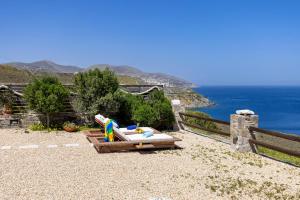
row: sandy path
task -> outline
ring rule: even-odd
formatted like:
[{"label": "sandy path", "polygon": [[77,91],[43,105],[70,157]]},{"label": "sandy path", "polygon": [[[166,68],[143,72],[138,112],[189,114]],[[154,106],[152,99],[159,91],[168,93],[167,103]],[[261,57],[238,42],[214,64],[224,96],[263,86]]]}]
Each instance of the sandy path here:
[{"label": "sandy path", "polygon": [[[172,150],[141,153],[137,152],[104,154],[97,154],[95,150],[91,148],[83,135],[79,133],[72,134],[60,132],[56,133],[35,133],[25,134],[24,130],[2,129],[0,133],[0,146],[11,145],[13,149],[5,150],[0,150],[0,199],[148,199],[212,199],[300,199],[300,169],[253,154],[241,154],[230,151],[228,145],[203,137],[188,133],[173,133],[184,140],[179,144],[185,149],[181,150]],[[28,145],[31,144],[40,144],[38,149],[17,149],[17,145]],[[79,147],[63,147],[63,145],[72,143],[79,143]],[[45,148],[50,144],[60,144],[59,148]]]}]

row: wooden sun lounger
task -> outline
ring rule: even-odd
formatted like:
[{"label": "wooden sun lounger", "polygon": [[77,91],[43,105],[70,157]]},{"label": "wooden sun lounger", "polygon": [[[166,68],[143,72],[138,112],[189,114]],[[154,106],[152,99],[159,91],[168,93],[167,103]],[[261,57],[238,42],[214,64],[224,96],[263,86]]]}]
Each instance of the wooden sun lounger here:
[{"label": "wooden sun lounger", "polygon": [[[153,149],[160,149],[175,148],[176,146],[175,142],[177,141],[181,141],[181,139],[174,137],[170,139],[160,139],[144,140],[140,140],[126,141],[124,137],[121,135],[115,132],[115,141],[113,142],[104,142],[104,133],[103,133],[99,131],[87,131],[86,134],[87,139],[93,144],[96,150],[100,153],[104,153],[117,152],[134,150]],[[160,133],[156,130],[155,131],[156,133]]]}]

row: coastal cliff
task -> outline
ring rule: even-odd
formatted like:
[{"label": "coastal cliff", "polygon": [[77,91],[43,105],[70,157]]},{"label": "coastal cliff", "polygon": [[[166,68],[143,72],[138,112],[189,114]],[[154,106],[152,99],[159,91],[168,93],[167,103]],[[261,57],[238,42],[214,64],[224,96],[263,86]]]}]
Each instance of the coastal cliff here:
[{"label": "coastal cliff", "polygon": [[191,88],[183,88],[165,87],[164,90],[167,97],[171,100],[177,99],[180,100],[181,104],[181,106],[188,109],[195,108],[206,107],[214,105],[209,99],[197,93]]}]

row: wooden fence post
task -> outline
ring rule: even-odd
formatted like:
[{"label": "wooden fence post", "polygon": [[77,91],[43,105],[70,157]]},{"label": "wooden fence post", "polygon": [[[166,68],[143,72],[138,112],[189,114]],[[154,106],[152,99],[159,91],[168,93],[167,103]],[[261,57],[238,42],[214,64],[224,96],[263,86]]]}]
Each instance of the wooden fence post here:
[{"label": "wooden fence post", "polygon": [[254,127],[258,127],[258,115],[246,114],[232,114],[230,118],[230,130],[231,148],[236,151],[243,152],[249,152],[253,151],[253,146],[252,148],[248,140],[252,138],[252,136],[250,130],[248,129],[250,126]]}]

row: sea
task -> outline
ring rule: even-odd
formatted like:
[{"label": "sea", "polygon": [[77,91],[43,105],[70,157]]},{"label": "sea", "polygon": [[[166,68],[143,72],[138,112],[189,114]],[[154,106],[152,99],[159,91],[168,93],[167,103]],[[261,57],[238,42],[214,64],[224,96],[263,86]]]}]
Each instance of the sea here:
[{"label": "sea", "polygon": [[210,107],[202,108],[198,108],[197,110],[210,114],[213,118],[230,121],[230,114],[234,114],[236,110],[243,109],[248,109],[252,110],[259,115],[259,128],[300,135],[300,86],[206,86],[202,87],[196,88],[194,90],[209,99],[216,104]]}]

